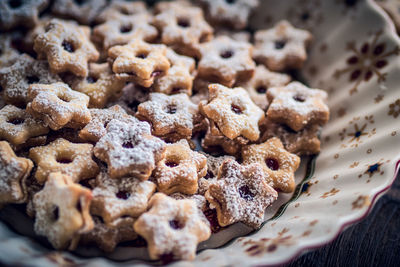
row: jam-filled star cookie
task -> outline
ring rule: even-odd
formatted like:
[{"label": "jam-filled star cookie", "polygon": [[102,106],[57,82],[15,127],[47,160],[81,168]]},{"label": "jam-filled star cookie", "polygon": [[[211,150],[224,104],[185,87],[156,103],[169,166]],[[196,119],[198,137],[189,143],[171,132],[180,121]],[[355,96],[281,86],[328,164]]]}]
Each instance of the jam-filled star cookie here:
[{"label": "jam-filled star cookie", "polygon": [[78,243],[80,235],[93,229],[93,221],[89,213],[89,209],[92,196],[90,190],[78,184],[74,183],[69,176],[59,173],[52,173],[50,176],[43,189],[34,196],[33,203],[35,211],[35,217],[34,230],[39,235],[46,236],[54,248],[59,249],[67,248],[74,249]]},{"label": "jam-filled star cookie", "polygon": [[230,139],[233,139],[239,136],[242,136],[252,141],[256,141],[259,137],[260,133],[258,125],[260,121],[264,118],[264,111],[253,103],[245,89],[237,87],[232,89],[216,84],[211,84],[209,87],[209,99],[208,104],[200,103],[200,109],[205,116],[214,122],[221,133]]},{"label": "jam-filled star cookie", "polygon": [[255,39],[254,58],[259,62],[263,64],[273,71],[283,71],[289,69],[300,69],[307,57],[306,49],[309,45],[312,39],[312,35],[309,31],[294,28],[288,21],[282,21],[276,24],[274,28],[266,30],[260,30],[256,32],[254,37]]},{"label": "jam-filled star cookie", "polygon": [[96,18],[99,13],[106,4],[108,0],[55,0],[52,6],[52,12],[57,15],[64,18],[71,18],[77,20],[79,23],[88,25],[92,23]]},{"label": "jam-filled star cookie", "polygon": [[17,157],[12,149],[9,144],[5,141],[0,141],[0,205],[11,203],[23,203],[27,201],[27,195],[26,180],[30,173],[33,167],[32,161],[26,158]]},{"label": "jam-filled star cookie", "polygon": [[132,15],[141,14],[143,14],[147,12],[146,5],[143,1],[137,1],[133,2],[124,0],[111,0],[109,4],[105,7],[97,17],[95,22],[102,23],[110,19],[114,19],[122,17],[128,17]]},{"label": "jam-filled star cookie", "polygon": [[31,148],[29,152],[29,156],[35,163],[37,167],[35,175],[36,180],[40,183],[44,183],[48,178],[49,174],[53,172],[60,172],[69,176],[72,181],[75,182],[90,178],[95,177],[99,171],[99,166],[92,160],[93,152],[93,145],[89,144],[75,144],[61,138],[60,138],[47,145]]},{"label": "jam-filled star cookie", "polygon": [[198,179],[206,175],[207,171],[207,160],[205,156],[190,149],[190,146],[186,140],[182,140],[176,143],[167,144],[166,149],[165,158],[158,163],[154,172],[154,177],[156,181],[158,191],[168,194],[178,192],[191,195],[196,193],[198,188]]},{"label": "jam-filled star cookie", "polygon": [[268,184],[274,188],[286,193],[293,192],[295,188],[295,178],[294,173],[300,165],[300,159],[296,154],[292,154],[285,150],[281,141],[278,138],[274,137],[261,144],[255,144],[247,146],[242,149],[242,156],[243,164],[247,164],[258,163],[262,166],[265,173]]},{"label": "jam-filled star cookie", "polygon": [[200,213],[194,200],[187,199],[183,200],[176,200],[161,193],[157,193],[151,199],[149,204],[150,208],[149,211],[141,215],[134,224],[134,230],[147,241],[149,254],[151,259],[159,259],[166,255],[170,255],[177,260],[193,260],[195,256],[197,244],[209,238],[211,233],[208,223],[206,224]]},{"label": "jam-filled star cookie", "polygon": [[267,184],[267,176],[259,164],[254,164],[242,166],[234,160],[230,160],[224,162],[220,168],[217,181],[211,184],[205,195],[206,199],[214,206],[217,212],[218,223],[222,226],[226,226],[238,222],[242,222],[251,227],[256,228],[260,226],[263,222],[265,209],[275,201],[278,195],[276,191]]},{"label": "jam-filled star cookie", "polygon": [[299,82],[293,82],[284,87],[280,87],[270,88],[267,92],[268,101],[271,103],[267,112],[267,117],[274,122],[283,123],[287,125],[295,131],[299,131],[309,125],[313,124],[324,125],[329,119],[329,109],[326,103],[327,99],[327,93],[319,89],[312,89],[305,86]]}]

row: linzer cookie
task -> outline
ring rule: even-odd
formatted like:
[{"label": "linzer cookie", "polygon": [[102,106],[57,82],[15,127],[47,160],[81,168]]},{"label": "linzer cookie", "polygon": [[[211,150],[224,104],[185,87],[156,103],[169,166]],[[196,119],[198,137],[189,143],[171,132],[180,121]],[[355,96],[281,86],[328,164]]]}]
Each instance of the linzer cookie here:
[{"label": "linzer cookie", "polygon": [[250,43],[236,41],[226,36],[220,36],[206,43],[200,45],[201,59],[198,64],[198,76],[207,80],[222,84],[229,87],[233,86],[237,82],[249,80],[253,75],[255,68],[255,64],[252,58],[252,47]]},{"label": "linzer cookie", "polygon": [[107,1],[105,0],[55,0],[52,6],[52,12],[55,14],[64,18],[71,19],[71,18],[76,20],[82,24],[90,24],[94,21],[101,10],[105,5]]},{"label": "linzer cookie", "polygon": [[118,78],[135,82],[144,87],[150,87],[156,78],[165,75],[170,67],[170,63],[166,57],[167,48],[163,45],[155,45],[149,44],[141,40],[133,40],[131,43],[123,46],[115,46],[109,49],[108,53],[112,66],[113,73],[116,73]]},{"label": "linzer cookie", "polygon": [[300,163],[300,158],[297,156],[286,151],[281,141],[278,138],[274,137],[261,144],[255,144],[247,146],[242,149],[242,156],[243,164],[247,164],[258,163],[262,166],[265,173],[268,184],[274,188],[286,193],[293,192],[295,187],[294,174]]},{"label": "linzer cookie", "polygon": [[110,19],[117,19],[121,17],[128,17],[132,15],[147,13],[146,5],[144,2],[140,1],[130,2],[132,1],[118,0],[111,0],[108,6],[104,8],[101,12],[96,18],[96,22],[102,23]]},{"label": "linzer cookie", "polygon": [[45,32],[36,36],[34,44],[34,49],[40,58],[48,60],[52,72],[57,73],[65,72],[69,71],[78,76],[87,76],[88,72],[88,62],[96,61],[99,57],[99,54],[94,45],[90,41],[90,28],[85,26],[80,26],[74,22],[64,21],[57,19],[53,19],[45,26]]},{"label": "linzer cookie", "polygon": [[260,226],[263,221],[265,209],[275,201],[278,195],[276,191],[267,184],[267,177],[260,164],[254,164],[243,166],[233,160],[224,162],[220,168],[217,181],[211,184],[205,194],[206,198],[210,203],[216,209],[218,221],[221,226],[226,226],[238,222],[242,222],[251,227],[256,228]]},{"label": "linzer cookie", "polygon": [[307,57],[306,50],[310,43],[313,36],[307,31],[294,28],[288,21],[280,21],[274,28],[267,30],[260,30],[255,33],[255,41],[254,58],[259,62],[263,64],[273,71],[283,71],[289,69],[296,69],[301,68]]},{"label": "linzer cookie", "polygon": [[161,193],[157,193],[151,199],[149,205],[150,207],[149,211],[141,215],[134,224],[135,231],[144,238],[147,242],[149,254],[151,259],[159,259],[166,255],[170,255],[174,260],[194,260],[197,244],[209,238],[211,234],[209,225],[205,223],[200,213],[194,200],[187,199],[183,200],[176,200]]},{"label": "linzer cookie", "polygon": [[40,12],[47,7],[49,0],[35,0],[13,1],[0,1],[0,30],[9,30],[15,28],[19,26],[29,28],[35,25],[38,19],[39,12]]},{"label": "linzer cookie", "polygon": [[157,4],[155,8],[156,15],[153,21],[154,25],[161,31],[161,41],[175,50],[185,55],[195,57],[200,57],[198,44],[211,40],[213,35],[213,30],[209,24],[205,20],[201,8],[193,6],[187,1],[180,1],[170,2],[164,1]]},{"label": "linzer cookie", "polygon": [[329,120],[329,109],[326,103],[327,97],[327,93],[319,89],[311,89],[298,82],[293,82],[284,87],[278,87],[272,88],[267,91],[267,97],[269,102],[271,103],[267,112],[267,117],[272,121],[286,124],[295,131],[300,131],[308,125],[314,124],[323,125]]},{"label": "linzer cookie", "polygon": [[35,212],[35,219],[34,230],[39,235],[46,236],[54,248],[59,249],[67,248],[74,249],[79,241],[80,234],[86,233],[93,229],[93,221],[89,213],[89,209],[92,196],[90,190],[83,187],[78,184],[74,183],[68,175],[64,175],[60,173],[52,173],[42,190],[35,195],[33,201]]}]

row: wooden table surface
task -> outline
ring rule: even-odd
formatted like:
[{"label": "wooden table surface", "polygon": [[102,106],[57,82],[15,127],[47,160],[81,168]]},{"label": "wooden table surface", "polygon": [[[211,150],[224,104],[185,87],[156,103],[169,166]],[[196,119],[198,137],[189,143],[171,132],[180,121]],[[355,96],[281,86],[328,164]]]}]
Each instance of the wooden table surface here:
[{"label": "wooden table surface", "polygon": [[351,226],[346,230],[333,242],[321,248],[307,253],[286,265],[291,267],[298,266],[385,266],[400,266],[400,177],[399,175],[391,188],[385,195],[380,198],[368,216],[363,220],[357,224]]}]

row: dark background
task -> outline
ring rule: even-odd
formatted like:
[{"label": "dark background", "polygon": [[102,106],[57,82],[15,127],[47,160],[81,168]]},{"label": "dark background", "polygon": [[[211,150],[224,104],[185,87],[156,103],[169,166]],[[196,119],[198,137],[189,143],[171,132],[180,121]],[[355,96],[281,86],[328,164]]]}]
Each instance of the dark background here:
[{"label": "dark background", "polygon": [[346,230],[333,242],[321,248],[307,253],[286,265],[291,267],[300,266],[390,266],[400,266],[400,175],[399,175],[389,191],[379,199],[374,208],[366,218],[357,224],[351,226]]}]

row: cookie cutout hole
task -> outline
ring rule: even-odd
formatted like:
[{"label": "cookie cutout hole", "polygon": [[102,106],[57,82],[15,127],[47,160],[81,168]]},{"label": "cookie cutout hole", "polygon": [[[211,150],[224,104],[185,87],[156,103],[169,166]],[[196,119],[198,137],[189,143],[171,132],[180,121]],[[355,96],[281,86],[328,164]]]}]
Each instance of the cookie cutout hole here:
[{"label": "cookie cutout hole", "polygon": [[168,105],[166,108],[166,112],[169,114],[175,114],[177,112],[177,108],[176,105]]},{"label": "cookie cutout hole", "polygon": [[8,0],[8,4],[12,9],[16,9],[19,8],[23,5],[23,1],[21,0],[10,0],[9,2]]},{"label": "cookie cutout hole", "polygon": [[306,98],[304,95],[298,94],[294,96],[293,95],[293,99],[298,102],[305,102]]},{"label": "cookie cutout hole", "polygon": [[58,96],[59,99],[63,101],[68,103],[69,102],[71,101],[64,95],[60,95],[62,96]]},{"label": "cookie cutout hole", "polygon": [[254,194],[252,193],[250,189],[247,185],[244,185],[240,187],[239,190],[240,197],[246,200],[252,200],[254,198]]},{"label": "cookie cutout hole", "polygon": [[146,59],[148,55],[148,53],[146,52],[142,52],[140,53],[139,53],[135,56],[138,58],[142,59]]},{"label": "cookie cutout hole", "polygon": [[53,221],[57,221],[59,218],[59,210],[58,206],[54,206],[52,211],[51,213],[52,219]]},{"label": "cookie cutout hole", "polygon": [[190,27],[190,23],[189,19],[185,18],[179,18],[177,22],[178,26],[183,27],[181,28],[185,28]]},{"label": "cookie cutout hole", "polygon": [[183,90],[183,89],[179,87],[175,87],[171,89],[171,94],[177,94],[182,92]]},{"label": "cookie cutout hole", "polygon": [[32,84],[37,83],[41,80],[36,76],[27,76],[26,79],[28,84]]},{"label": "cookie cutout hole", "polygon": [[274,171],[278,170],[280,166],[279,167],[279,163],[276,159],[272,158],[267,158],[265,161],[266,164],[268,168]]},{"label": "cookie cutout hole", "polygon": [[131,141],[127,141],[123,143],[122,146],[123,147],[128,149],[132,149],[134,146],[134,145]]},{"label": "cookie cutout hole", "polygon": [[80,212],[82,212],[82,206],[80,201],[78,201],[76,205],[76,209]]},{"label": "cookie cutout hole", "polygon": [[276,49],[278,50],[283,49],[286,45],[286,41],[284,40],[277,40],[277,42],[276,40],[274,44],[275,48]]},{"label": "cookie cutout hole", "polygon": [[267,89],[267,87],[263,85],[259,85],[261,86],[257,86],[256,89],[257,93],[262,94],[266,93]]},{"label": "cookie cutout hole", "polygon": [[92,84],[97,82],[98,79],[97,78],[92,76],[88,76],[86,79],[88,83]]},{"label": "cookie cutout hole", "polygon": [[120,13],[123,15],[133,15],[133,13],[129,12],[130,11],[122,7],[118,7],[119,14]]},{"label": "cookie cutout hole", "polygon": [[226,51],[222,51],[220,54],[220,57],[226,59],[231,58],[234,54],[234,52],[230,50],[224,50]]},{"label": "cookie cutout hole", "polygon": [[7,122],[12,124],[15,125],[19,125],[23,123],[24,123],[24,119],[22,118],[12,118],[8,120],[7,121]]},{"label": "cookie cutout hole", "polygon": [[175,219],[174,220],[170,220],[169,223],[171,228],[177,230],[184,228],[185,224],[179,220]]},{"label": "cookie cutout hole", "polygon": [[74,45],[70,42],[66,40],[65,39],[62,43],[62,47],[63,47],[65,51],[72,53],[76,50],[75,49]]},{"label": "cookie cutout hole", "polygon": [[207,170],[207,172],[205,176],[203,177],[207,180],[210,179],[214,177],[214,174],[209,170]]},{"label": "cookie cutout hole", "polygon": [[168,167],[173,168],[178,166],[180,164],[176,162],[171,160],[167,160],[169,161],[166,161],[165,165]]},{"label": "cookie cutout hole", "polygon": [[228,4],[235,4],[236,2],[236,0],[226,0],[224,1]]},{"label": "cookie cutout hole", "polygon": [[306,21],[310,18],[310,14],[307,12],[303,12],[305,13],[301,14],[301,16],[300,16],[302,21]]},{"label": "cookie cutout hole", "polygon": [[231,109],[234,113],[238,114],[242,114],[243,110],[242,112],[241,106],[240,108],[238,105],[233,104],[231,105]]},{"label": "cookie cutout hole", "polygon": [[58,156],[56,159],[57,162],[63,164],[68,164],[72,163],[73,160],[72,159],[68,157]]},{"label": "cookie cutout hole", "polygon": [[122,25],[120,28],[120,32],[123,33],[127,33],[131,32],[133,27],[132,26],[131,24],[126,24],[128,25]]},{"label": "cookie cutout hole", "polygon": [[130,196],[130,193],[126,191],[119,191],[116,193],[116,197],[123,200],[127,200]]},{"label": "cookie cutout hole", "polygon": [[85,0],[74,0],[75,3],[80,6],[81,5],[82,5],[87,1]]}]

